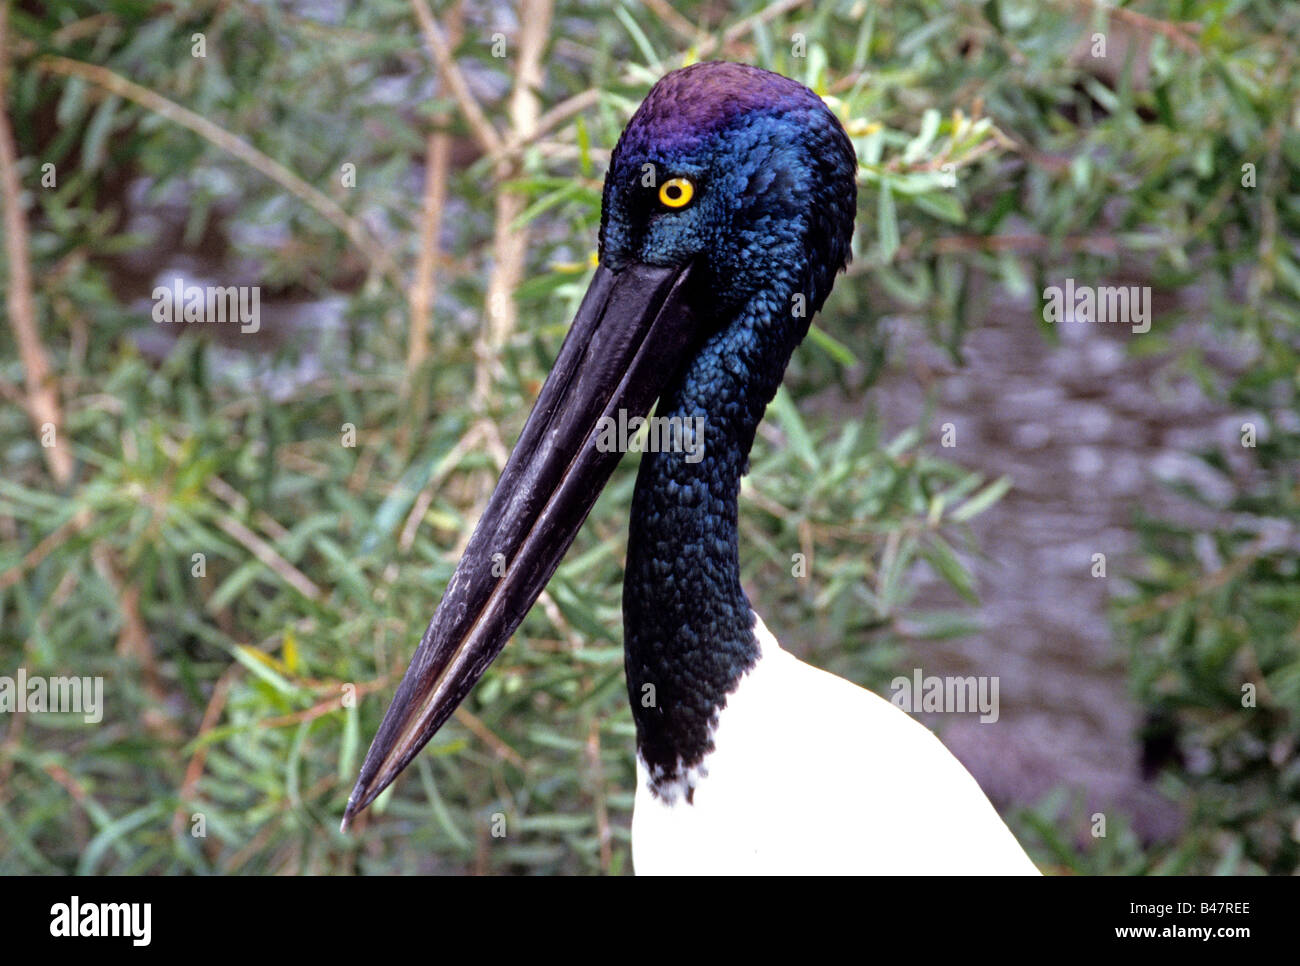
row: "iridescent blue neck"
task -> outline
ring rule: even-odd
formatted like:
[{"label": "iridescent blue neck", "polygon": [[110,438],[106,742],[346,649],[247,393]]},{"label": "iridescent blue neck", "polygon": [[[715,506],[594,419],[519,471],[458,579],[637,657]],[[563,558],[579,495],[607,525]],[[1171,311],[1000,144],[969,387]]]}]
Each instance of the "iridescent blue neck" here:
[{"label": "iridescent blue neck", "polygon": [[783,311],[790,285],[778,285],[748,302],[730,324],[713,334],[660,401],[657,416],[704,420],[703,454],[693,463],[681,452],[647,453],[642,459],[632,506],[624,590],[625,665],[640,754],[661,790],[685,778],[712,748],[710,731],[717,711],[757,656],[752,610],[741,586],[737,526],[739,488],[759,421],[779,385],[791,353],[806,332],[809,319]]}]

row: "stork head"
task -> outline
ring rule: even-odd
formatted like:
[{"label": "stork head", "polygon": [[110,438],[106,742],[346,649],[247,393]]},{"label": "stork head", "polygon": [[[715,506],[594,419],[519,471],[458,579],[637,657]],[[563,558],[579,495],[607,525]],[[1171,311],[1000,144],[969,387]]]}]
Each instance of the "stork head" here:
[{"label": "stork head", "polygon": [[[622,453],[602,449],[600,427],[605,420],[644,416],[674,378],[742,304],[766,304],[748,317],[771,319],[769,330],[757,337],[772,345],[768,393],[848,257],[856,202],[854,150],[839,124],[815,93],[772,72],[728,63],[702,63],[668,74],[655,86],[630,122],[615,149],[604,190],[599,266],[535,406],[368,752],[345,812],[344,825],[379,794],[416,755],[469,692],[533,605],[563,557]],[[803,296],[802,312],[790,311],[793,295]]]},{"label": "stork head", "polygon": [[614,271],[633,263],[657,266],[696,265],[696,284],[718,302],[711,308],[722,313],[783,281],[806,296],[806,319],[821,307],[836,274],[848,262],[856,204],[856,157],[839,121],[813,91],[779,74],[740,64],[708,61],[669,73],[654,86],[627,126],[614,151],[604,187],[600,241],[601,263]]}]

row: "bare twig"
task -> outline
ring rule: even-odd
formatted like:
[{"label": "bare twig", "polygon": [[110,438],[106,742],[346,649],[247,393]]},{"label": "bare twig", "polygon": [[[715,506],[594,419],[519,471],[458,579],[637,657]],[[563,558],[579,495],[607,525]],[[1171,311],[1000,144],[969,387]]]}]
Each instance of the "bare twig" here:
[{"label": "bare twig", "polygon": [[[207,481],[207,489],[214,495],[223,500],[238,512],[242,513],[250,511],[251,505],[247,498],[219,477],[213,476]],[[253,518],[269,535],[278,540],[285,539],[290,535],[286,528],[264,511],[256,509],[253,513]]]},{"label": "bare twig", "polygon": [[676,10],[665,0],[644,0],[645,6],[651,9],[657,17],[683,40],[689,43],[702,39],[704,32]]},{"label": "bare twig", "polygon": [[91,521],[88,513],[78,513],[42,539],[20,560],[4,571],[0,573],[0,591],[17,583],[24,573],[36,566],[52,551],[61,545],[74,534],[85,527]]},{"label": "bare twig", "polygon": [[1094,0],[1072,0],[1073,5],[1103,12],[1107,17],[1124,22],[1142,31],[1158,33],[1164,36],[1185,52],[1196,54],[1201,52],[1199,44],[1193,35],[1201,30],[1201,24],[1193,22],[1171,22],[1151,17],[1123,7],[1114,6]]},{"label": "bare twig", "polygon": [[[487,324],[477,347],[475,395],[481,412],[485,410],[501,348],[514,332],[517,320],[513,294],[523,278],[529,233],[527,227],[517,228],[515,223],[524,210],[526,199],[522,193],[501,189],[496,193],[493,244],[494,264],[487,288]],[[515,83],[510,102],[510,118],[513,138],[521,141],[531,136],[539,120],[540,110],[536,90],[541,86],[543,75],[541,59],[547,40],[552,12],[552,0],[522,0],[520,13],[521,31],[519,39]],[[497,164],[495,173],[499,183],[518,176],[521,168],[518,158],[501,159]]]},{"label": "bare twig", "polygon": [[719,47],[724,47],[747,35],[757,26],[767,23],[784,14],[807,4],[810,0],[777,0],[758,12],[737,22],[723,32],[720,40],[701,44],[698,50],[699,56],[706,56]]},{"label": "bare twig", "polygon": [[[339,683],[330,684],[330,690],[336,693],[306,709],[275,717],[263,719],[257,722],[258,728],[276,728],[300,724],[343,709]],[[391,684],[392,675],[385,675],[379,678],[356,685],[355,694],[359,697],[388,688]]]},{"label": "bare twig", "polygon": [[443,459],[439,468],[415,500],[404,524],[398,542],[399,549],[404,553],[408,551],[412,545],[422,519],[432,501],[434,496],[450,474],[460,463],[464,456],[480,445],[483,435],[483,427],[481,423],[475,423],[457,442]]},{"label": "bare twig", "polygon": [[[415,375],[428,356],[428,336],[431,312],[437,289],[436,269],[440,253],[440,237],[450,165],[452,140],[444,128],[448,122],[444,116],[433,119],[434,129],[428,136],[426,144],[425,185],[420,230],[420,245],[418,259],[409,299],[410,316],[405,390],[408,394],[415,386]],[[449,42],[454,46],[459,40],[463,12],[461,3],[456,3],[448,23]]]},{"label": "bare twig", "polygon": [[1218,569],[1202,576],[1181,587],[1166,592],[1153,599],[1128,608],[1125,612],[1126,621],[1133,623],[1161,614],[1177,606],[1202,597],[1226,585],[1237,578],[1267,552],[1269,543],[1266,537],[1261,536],[1249,544],[1234,558]]},{"label": "bare twig", "polygon": [[242,523],[230,515],[223,514],[216,519],[218,527],[245,547],[258,559],[287,583],[309,599],[315,601],[323,597],[321,590],[308,578],[281,555],[269,544]]},{"label": "bare twig", "polygon": [[482,741],[489,746],[496,755],[521,769],[526,768],[526,763],[522,756],[512,747],[497,735],[475,715],[462,706],[458,708],[454,713],[455,718]]},{"label": "bare twig", "polygon": [[590,778],[597,830],[598,855],[602,872],[609,873],[612,858],[612,835],[605,786],[606,782],[601,755],[601,747],[599,721],[593,714],[590,718],[585,750]]},{"label": "bare twig", "polygon": [[53,427],[55,446],[42,446],[51,474],[60,487],[66,486],[73,478],[74,462],[70,447],[63,442],[63,415],[52,371],[39,335],[33,293],[26,218],[21,206],[21,186],[17,168],[17,151],[7,113],[8,51],[7,21],[9,6],[7,2],[0,10],[0,192],[4,199],[5,246],[10,275],[7,296],[8,315],[25,373],[25,407],[38,434],[43,434],[46,426]]},{"label": "bare twig", "polygon": [[419,22],[421,30],[433,56],[441,77],[456,100],[475,138],[486,154],[497,154],[501,147],[501,137],[487,118],[455,61],[450,44],[429,7],[427,0],[412,0],[412,6]]},{"label": "bare twig", "polygon": [[589,88],[562,101],[541,115],[529,136],[525,137],[510,136],[498,156],[498,160],[511,158],[564,122],[598,103],[600,98],[600,88]]},{"label": "bare twig", "polygon": [[1032,253],[1049,251],[1057,247],[1067,252],[1088,252],[1096,254],[1111,255],[1117,254],[1123,247],[1120,238],[1108,235],[1069,236],[1056,239],[1041,235],[967,236],[946,236],[934,239],[930,246],[930,251],[936,254],[960,253],[974,251]]},{"label": "bare twig", "polygon": [[451,151],[451,137],[442,130],[429,134],[426,143],[425,183],[420,230],[420,248],[414,277],[409,294],[410,317],[406,374],[408,391],[417,371],[428,357],[428,334],[431,312],[437,289],[436,270],[440,249],[439,239],[446,197]]},{"label": "bare twig", "polygon": [[[173,832],[179,836],[186,822],[186,803],[193,799],[195,790],[203,772],[209,745],[200,741],[195,748],[186,769],[178,795],[179,803],[173,817]],[[218,678],[206,708],[195,738],[200,738],[215,727],[221,717],[234,676],[239,672],[240,665],[232,665]]]},{"label": "bare twig", "polygon": [[141,721],[152,735],[166,743],[180,742],[181,733],[177,725],[164,711],[167,701],[167,692],[158,669],[154,648],[147,626],[139,607],[140,589],[124,577],[121,565],[111,550],[103,543],[91,549],[92,560],[102,579],[112,587],[121,615],[122,623],[116,644],[116,653],[135,662],[141,673],[142,686],[150,701],[141,714]]},{"label": "bare twig", "polygon": [[[1006,235],[1002,236],[952,235],[929,240],[922,248],[907,240],[895,255],[895,262],[905,262],[916,257],[927,258],[935,255],[1007,252],[1037,254],[1054,251],[1083,252],[1101,255],[1116,255],[1125,249],[1121,239],[1111,235],[1068,236],[1057,238],[1041,235]],[[865,258],[850,265],[846,273],[854,276],[872,271],[874,266]]]}]

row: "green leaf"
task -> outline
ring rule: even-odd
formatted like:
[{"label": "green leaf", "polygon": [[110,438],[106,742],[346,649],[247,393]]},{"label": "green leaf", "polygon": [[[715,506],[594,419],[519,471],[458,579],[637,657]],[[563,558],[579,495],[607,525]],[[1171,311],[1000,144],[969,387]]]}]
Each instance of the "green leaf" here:
[{"label": "green leaf", "polygon": [[892,261],[901,244],[895,206],[890,181],[882,180],[878,202],[877,229],[879,246],[882,260],[887,264]]},{"label": "green leaf", "polygon": [[774,416],[784,433],[791,448],[810,470],[817,471],[820,465],[812,440],[805,425],[787,391],[781,386],[769,407],[769,413]]},{"label": "green leaf", "polygon": [[974,605],[979,601],[974,591],[973,578],[946,542],[936,535],[931,535],[927,544],[922,548],[921,553],[943,579],[966,600]]},{"label": "green leaf", "polygon": [[268,684],[279,693],[290,698],[296,698],[304,694],[303,690],[270,667],[265,661],[262,652],[244,645],[237,645],[229,649],[233,657],[256,677]]},{"label": "green leaf", "polygon": [[558,579],[552,581],[550,587],[551,595],[565,618],[589,640],[601,640],[612,642],[616,639],[607,626],[577,592],[564,581]]},{"label": "green leaf", "polygon": [[973,496],[950,514],[949,518],[958,523],[964,523],[988,509],[1000,500],[1012,486],[1012,481],[1010,477],[1004,475]]},{"label": "green leaf", "polygon": [[836,362],[842,366],[849,367],[858,365],[859,361],[853,352],[815,323],[809,328],[808,339],[815,345],[824,351]]},{"label": "green leaf", "polygon": [[921,131],[907,146],[904,151],[903,158],[904,163],[908,165],[914,164],[925,155],[927,150],[933,142],[940,128],[941,118],[939,111],[934,108],[927,108],[922,117]]},{"label": "green leaf", "polygon": [[966,220],[966,214],[961,202],[954,194],[937,192],[917,195],[913,199],[916,206],[927,213],[942,220],[954,224],[963,224]]},{"label": "green leaf", "polygon": [[584,178],[592,178],[594,171],[591,155],[591,145],[590,136],[586,122],[580,113],[575,119],[575,135],[579,150],[580,171]]},{"label": "green leaf", "polygon": [[96,171],[104,161],[104,147],[113,128],[113,123],[121,101],[116,95],[111,95],[102,102],[95,112],[88,127],[83,147],[83,170]]}]

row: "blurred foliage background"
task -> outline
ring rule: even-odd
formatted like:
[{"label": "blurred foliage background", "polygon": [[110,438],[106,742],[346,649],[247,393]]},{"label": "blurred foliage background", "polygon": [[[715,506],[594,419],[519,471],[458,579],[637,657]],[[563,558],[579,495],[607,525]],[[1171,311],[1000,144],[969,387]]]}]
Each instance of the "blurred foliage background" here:
[{"label": "blurred foliage background", "polygon": [[[1109,616],[1132,700],[1147,712],[1146,749],[1166,747],[1154,781],[1189,810],[1176,837],[1147,841],[1117,815],[1106,838],[1084,835],[1068,789],[1039,802],[998,802],[1037,861],[1054,872],[1293,873],[1300,867],[1300,503],[1297,351],[1300,347],[1300,7],[1242,0],[1142,0],[1129,4],[867,0],[647,2],[142,2],[9,3],[3,49],[6,326],[0,332],[0,673],[103,675],[108,710],[97,728],[63,716],[0,716],[0,871],[41,873],[628,872],[634,736],[623,684],[619,584],[635,456],[628,456],[539,605],[460,712],[349,836],[336,830],[357,766],[591,276],[603,166],[626,119],[658,75],[693,60],[724,57],[778,70],[818,90],[844,122],[859,153],[861,193],[854,261],[795,360],[759,438],[741,509],[746,587],[771,626],[807,659],[880,690],[933,639],[966,635],[979,612],[978,550],[971,524],[1016,481],[966,469],[927,420],[892,434],[865,395],[891,363],[881,321],[901,318],[956,365],[994,290],[1029,299],[1023,338],[1059,340],[1036,307],[1044,288],[1068,276],[1102,283],[1135,271],[1160,292],[1196,287],[1206,323],[1242,360],[1227,369],[1171,335],[1190,320],[1171,310],[1129,346],[1192,378],[1228,408],[1252,413],[1259,441],[1230,464],[1207,440],[1203,457],[1231,482],[1199,518],[1169,519],[1133,508],[1143,552]],[[155,325],[150,293],[176,276],[200,284],[261,286],[261,331]],[[910,591],[922,571],[952,587],[954,607],[928,610]],[[792,579],[792,553],[813,561],[815,580]]]}]

